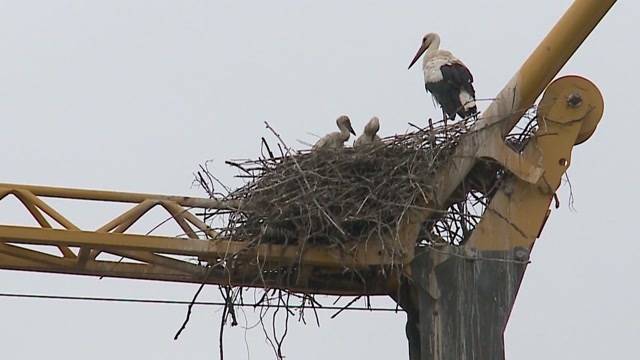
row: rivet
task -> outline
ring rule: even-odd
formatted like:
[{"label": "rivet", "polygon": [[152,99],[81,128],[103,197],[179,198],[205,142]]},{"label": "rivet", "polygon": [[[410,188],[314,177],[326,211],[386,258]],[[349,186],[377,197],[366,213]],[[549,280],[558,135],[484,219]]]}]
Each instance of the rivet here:
[{"label": "rivet", "polygon": [[580,107],[583,101],[582,96],[578,93],[573,93],[568,96],[567,101],[567,105],[572,108],[576,108]]}]

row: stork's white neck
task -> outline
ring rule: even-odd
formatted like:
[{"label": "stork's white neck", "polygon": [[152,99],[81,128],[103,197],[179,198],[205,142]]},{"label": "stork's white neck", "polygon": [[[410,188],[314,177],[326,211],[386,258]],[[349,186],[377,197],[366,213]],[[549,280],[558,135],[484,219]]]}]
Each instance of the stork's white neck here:
[{"label": "stork's white neck", "polygon": [[428,46],[423,57],[423,66],[433,54],[439,50],[440,42],[440,38],[438,34],[434,33],[433,32],[431,41]]}]

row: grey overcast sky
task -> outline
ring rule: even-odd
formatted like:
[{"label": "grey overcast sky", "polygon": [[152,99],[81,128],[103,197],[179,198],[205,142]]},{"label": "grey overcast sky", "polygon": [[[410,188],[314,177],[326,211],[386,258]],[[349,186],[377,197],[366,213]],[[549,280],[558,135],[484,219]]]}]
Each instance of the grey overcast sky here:
[{"label": "grey overcast sky", "polygon": [[[384,135],[406,130],[408,121],[417,122],[440,113],[425,94],[419,69],[406,70],[424,32],[438,31],[443,45],[464,60],[474,73],[478,98],[494,97],[572,1],[565,0],[405,1],[115,1],[5,1],[0,1],[0,58],[1,182],[9,182],[175,194],[205,195],[191,186],[192,172],[201,161],[214,158],[215,173],[232,185],[234,171],[223,166],[223,159],[256,156],[266,119],[292,144],[315,141],[314,135],[332,131],[337,114],[348,113],[359,130],[372,114],[380,117]],[[566,184],[560,194],[562,208],[554,211],[535,249],[506,332],[507,357],[511,359],[634,359],[640,334],[637,281],[640,244],[637,240],[638,173],[637,138],[640,128],[634,116],[640,58],[636,38],[640,2],[620,0],[561,73],[585,75],[599,86],[605,97],[606,113],[594,137],[575,149],[570,171],[576,210],[570,211]],[[0,346],[5,359],[61,358],[72,359],[217,359],[220,308],[197,307],[179,342],[171,340],[185,313],[184,306],[114,304],[10,299],[0,298]],[[287,359],[408,359],[403,314],[346,313],[333,320],[321,317],[321,327],[293,324],[284,348]],[[0,292],[190,299],[196,286],[124,280],[0,271]],[[226,329],[225,344],[227,359],[273,359],[260,328],[245,330],[238,327]],[[122,208],[53,202],[78,224],[89,230],[108,220]],[[15,204],[1,202],[1,223],[29,223]],[[214,287],[204,292],[202,300],[217,300]],[[255,313],[246,311],[248,325],[255,323]]]}]

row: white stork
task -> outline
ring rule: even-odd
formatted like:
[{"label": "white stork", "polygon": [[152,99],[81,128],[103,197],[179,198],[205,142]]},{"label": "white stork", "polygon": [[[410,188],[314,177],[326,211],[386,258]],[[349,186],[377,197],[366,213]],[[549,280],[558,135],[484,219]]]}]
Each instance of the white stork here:
[{"label": "white stork", "polygon": [[370,120],[365,127],[362,135],[359,136],[355,141],[353,147],[356,148],[366,148],[364,147],[383,145],[382,141],[377,134],[380,127],[379,122],[379,118],[375,116],[370,119]]},{"label": "white stork", "polygon": [[349,117],[345,115],[343,115],[337,118],[336,123],[340,131],[338,132],[333,132],[325,136],[320,139],[314,144],[312,148],[313,150],[326,149],[340,149],[344,147],[344,143],[348,140],[351,134],[355,135],[355,132],[352,127]]},{"label": "white stork", "polygon": [[455,119],[456,114],[464,118],[477,113],[477,108],[475,102],[475,91],[473,87],[473,76],[467,67],[449,51],[439,49],[440,43],[440,36],[436,33],[430,33],[424,36],[421,46],[409,66],[410,69],[424,52],[423,67],[426,91],[431,93],[442,109],[445,116],[451,119]]}]

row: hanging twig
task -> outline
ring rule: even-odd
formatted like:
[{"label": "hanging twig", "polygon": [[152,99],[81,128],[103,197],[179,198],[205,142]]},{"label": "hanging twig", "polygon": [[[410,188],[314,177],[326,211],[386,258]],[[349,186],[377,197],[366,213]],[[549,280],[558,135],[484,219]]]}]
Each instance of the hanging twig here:
[{"label": "hanging twig", "polygon": [[205,285],[207,280],[211,273],[213,266],[209,265],[206,273],[203,279],[203,281],[194,295],[191,302],[188,306],[186,317],[181,326],[176,333],[173,340],[177,340],[180,335],[185,328],[190,319],[191,314],[193,306]]}]

